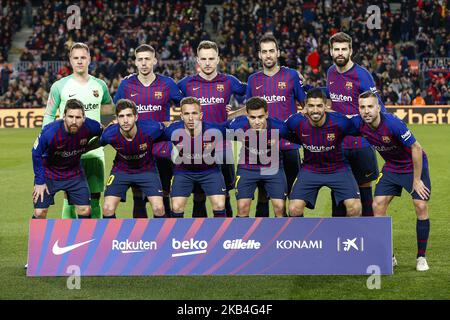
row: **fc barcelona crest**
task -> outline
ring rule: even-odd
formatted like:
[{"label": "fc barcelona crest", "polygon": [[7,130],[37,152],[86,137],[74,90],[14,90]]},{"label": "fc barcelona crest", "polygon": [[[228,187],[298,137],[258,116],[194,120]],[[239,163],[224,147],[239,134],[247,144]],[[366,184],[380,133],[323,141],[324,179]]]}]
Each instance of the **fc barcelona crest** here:
[{"label": "fc barcelona crest", "polygon": [[382,139],[384,143],[390,143],[391,141],[390,137],[388,136],[382,136]]},{"label": "fc barcelona crest", "polygon": [[217,84],[216,87],[217,91],[224,91],[224,84]]},{"label": "fc barcelona crest", "polygon": [[286,82],[278,82],[278,88],[281,89],[285,89],[286,87]]},{"label": "fc barcelona crest", "polygon": [[87,139],[85,138],[80,140],[80,145],[86,145],[87,143]]},{"label": "fc barcelona crest", "polygon": [[154,96],[156,99],[162,99],[163,95],[163,92],[161,91],[155,91]]},{"label": "fc barcelona crest", "polygon": [[350,90],[353,89],[353,83],[348,81],[347,81],[345,85],[346,89]]},{"label": "fc barcelona crest", "polygon": [[97,97],[95,98],[99,97],[99,93],[98,90],[93,90],[93,93],[94,97]]},{"label": "fc barcelona crest", "polygon": [[139,147],[140,150],[143,151],[147,150],[147,143],[143,143],[145,144],[140,144]]},{"label": "fc barcelona crest", "polygon": [[335,139],[335,133],[328,133],[327,136],[327,140],[330,141],[334,141]]}]

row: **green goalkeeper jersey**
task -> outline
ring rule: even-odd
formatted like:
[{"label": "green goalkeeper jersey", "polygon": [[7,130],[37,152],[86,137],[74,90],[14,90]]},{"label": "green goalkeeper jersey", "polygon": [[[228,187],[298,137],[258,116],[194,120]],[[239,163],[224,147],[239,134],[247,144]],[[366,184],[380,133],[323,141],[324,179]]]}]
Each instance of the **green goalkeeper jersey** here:
[{"label": "green goalkeeper jersey", "polygon": [[[52,85],[49,96],[44,116],[43,125],[44,126],[54,121],[58,110],[60,116],[64,113],[66,103],[70,99],[78,99],[83,103],[86,116],[99,122],[101,122],[101,105],[111,104],[112,102],[106,83],[102,80],[92,76],[89,76],[88,82],[83,84],[75,80],[72,74],[57,81]],[[104,157],[103,148],[98,148],[82,155],[82,159]]]}]

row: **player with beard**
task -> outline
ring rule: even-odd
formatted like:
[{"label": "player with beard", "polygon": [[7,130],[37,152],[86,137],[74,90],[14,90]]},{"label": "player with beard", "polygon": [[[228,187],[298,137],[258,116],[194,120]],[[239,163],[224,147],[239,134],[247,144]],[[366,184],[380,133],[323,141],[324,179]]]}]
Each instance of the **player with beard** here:
[{"label": "player with beard", "polygon": [[32,150],[33,167],[35,175],[33,196],[34,210],[33,219],[45,219],[50,205],[54,204],[54,195],[59,191],[66,191],[69,205],[74,205],[78,218],[91,218],[90,191],[84,171],[81,166],[81,155],[87,151],[88,141],[102,133],[102,127],[100,123],[85,116],[84,105],[80,100],[70,99],[66,101],[62,119],[48,124],[37,138]]},{"label": "player with beard", "polygon": [[[280,120],[285,120],[291,115],[298,112],[297,103],[302,104],[305,99],[305,92],[298,72],[293,69],[278,65],[278,60],[280,53],[278,43],[275,37],[271,35],[264,35],[259,41],[259,58],[262,62],[263,70],[255,73],[249,76],[248,81],[246,99],[256,96],[261,97],[267,101],[268,116]],[[281,139],[280,144],[281,155],[286,175],[288,187],[288,192],[290,192],[293,183],[299,171],[301,163],[299,151],[300,146],[287,140]],[[268,199],[264,189],[260,186],[258,189],[259,199],[256,210],[256,217],[267,217],[269,214]]]},{"label": "player with beard", "polygon": [[[377,92],[376,86],[372,76],[366,69],[352,61],[352,37],[342,32],[338,32],[329,39],[330,53],[334,63],[328,70],[327,75],[327,95],[331,100],[331,108],[335,111],[347,115],[352,115],[359,114],[358,96],[362,93],[370,90],[377,96],[383,113],[385,108]],[[373,199],[372,192],[372,183],[378,176],[379,172],[375,152],[365,138],[361,137],[346,136],[344,140],[344,157],[349,164],[360,189],[363,216],[373,216],[372,203]],[[342,205],[335,207],[334,194],[332,191],[332,216],[345,216],[345,207]]]}]

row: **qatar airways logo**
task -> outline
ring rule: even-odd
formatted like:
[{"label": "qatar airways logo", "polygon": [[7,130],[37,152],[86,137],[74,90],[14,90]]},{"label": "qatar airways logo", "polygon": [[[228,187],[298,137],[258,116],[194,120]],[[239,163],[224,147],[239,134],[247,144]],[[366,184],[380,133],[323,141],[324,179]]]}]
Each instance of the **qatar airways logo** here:
[{"label": "qatar airways logo", "polygon": [[267,103],[284,102],[286,101],[286,97],[284,96],[279,96],[275,95],[269,96],[265,95],[260,98],[263,98]]},{"label": "qatar airways logo", "polygon": [[328,146],[322,146],[310,145],[302,144],[303,147],[307,150],[314,153],[325,152],[331,151],[335,149],[335,148],[334,144],[333,146],[326,147]]},{"label": "qatar airways logo", "polygon": [[162,106],[160,105],[144,105],[140,104],[136,106],[137,108],[138,113],[145,112],[151,112],[160,111],[162,110]]},{"label": "qatar airways logo", "polygon": [[352,97],[350,96],[346,96],[342,94],[337,95],[339,94],[333,93],[331,91],[330,96],[330,100],[331,98],[332,102],[352,102]]},{"label": "qatar airways logo", "polygon": [[202,106],[205,105],[222,104],[226,103],[224,98],[218,98],[214,97],[208,98],[202,97],[198,99],[200,100],[199,101]]}]

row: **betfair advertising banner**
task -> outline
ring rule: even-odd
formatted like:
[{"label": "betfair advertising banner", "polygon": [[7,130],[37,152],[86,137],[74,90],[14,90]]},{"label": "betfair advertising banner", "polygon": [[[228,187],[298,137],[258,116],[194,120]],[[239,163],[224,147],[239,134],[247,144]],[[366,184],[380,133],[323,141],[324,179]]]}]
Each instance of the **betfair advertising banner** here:
[{"label": "betfair advertising banner", "polygon": [[[398,106],[386,106],[388,111],[395,114],[407,124],[450,124],[450,105],[415,106]],[[0,128],[37,128],[42,126],[44,112],[45,108],[35,108],[33,109],[0,109]],[[180,112],[179,108],[171,109],[171,120],[178,120]],[[102,123],[106,124],[113,119],[112,115],[106,117],[102,117]]]}]

